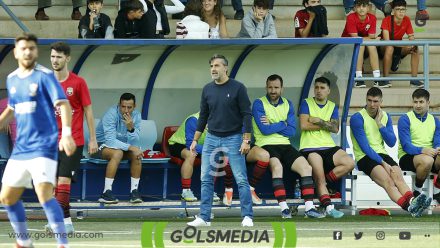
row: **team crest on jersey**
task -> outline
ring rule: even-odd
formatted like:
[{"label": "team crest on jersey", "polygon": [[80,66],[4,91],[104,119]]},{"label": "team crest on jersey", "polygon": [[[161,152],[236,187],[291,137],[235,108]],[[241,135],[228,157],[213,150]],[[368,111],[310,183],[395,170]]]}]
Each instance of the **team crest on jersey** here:
[{"label": "team crest on jersey", "polygon": [[73,95],[73,88],[72,87],[68,87],[66,90],[66,95],[71,96]]},{"label": "team crest on jersey", "polygon": [[11,95],[16,93],[16,88],[15,87],[11,87],[10,89],[10,93]]},{"label": "team crest on jersey", "polygon": [[367,24],[365,28],[366,32],[367,31],[370,29],[371,25],[369,24]]},{"label": "team crest on jersey", "polygon": [[29,95],[31,96],[35,96],[37,92],[38,86],[39,85],[35,83],[31,83],[29,86],[29,92],[30,90]]}]

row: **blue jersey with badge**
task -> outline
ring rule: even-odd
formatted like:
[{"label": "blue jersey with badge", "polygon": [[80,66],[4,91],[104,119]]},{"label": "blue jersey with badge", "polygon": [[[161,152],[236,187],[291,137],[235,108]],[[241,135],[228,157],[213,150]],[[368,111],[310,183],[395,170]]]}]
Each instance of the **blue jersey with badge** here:
[{"label": "blue jersey with badge", "polygon": [[57,102],[67,100],[62,88],[56,79],[52,71],[38,64],[34,69],[31,74],[23,78],[19,77],[17,70],[8,75],[7,82],[7,87],[9,98],[8,105],[14,109],[17,126],[17,135],[16,142],[11,157],[12,159],[21,160],[26,160],[40,157],[44,157],[57,160],[58,156],[58,129],[54,111],[54,107]]}]

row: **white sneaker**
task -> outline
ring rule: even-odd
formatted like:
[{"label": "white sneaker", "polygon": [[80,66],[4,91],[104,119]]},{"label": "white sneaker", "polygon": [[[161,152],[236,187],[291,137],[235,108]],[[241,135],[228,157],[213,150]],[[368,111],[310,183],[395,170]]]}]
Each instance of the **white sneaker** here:
[{"label": "white sneaker", "polygon": [[254,223],[253,225],[253,221],[250,217],[246,216],[243,219],[242,223],[241,224],[242,227],[253,227]]},{"label": "white sneaker", "polygon": [[214,192],[213,195],[213,202],[219,202],[220,200],[220,199],[216,192]]},{"label": "white sneaker", "polygon": [[196,216],[195,220],[192,221],[187,223],[188,226],[198,227],[202,227],[211,226],[211,222],[207,222],[197,216]]}]

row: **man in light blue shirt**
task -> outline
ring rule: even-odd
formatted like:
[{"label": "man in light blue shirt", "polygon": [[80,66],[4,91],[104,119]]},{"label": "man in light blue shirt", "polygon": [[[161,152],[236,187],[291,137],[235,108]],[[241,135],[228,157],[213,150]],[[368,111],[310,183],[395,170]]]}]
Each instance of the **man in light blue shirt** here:
[{"label": "man in light blue shirt", "polygon": [[141,166],[142,152],[140,148],[140,131],[141,116],[139,111],[135,110],[135,104],[136,100],[134,95],[130,93],[123,93],[120,98],[119,104],[111,107],[104,115],[101,121],[97,126],[96,131],[96,136],[99,146],[99,152],[95,156],[109,161],[106,169],[105,184],[103,193],[98,201],[103,203],[112,204],[118,203],[118,199],[115,198],[112,192],[112,185],[118,166],[122,159],[126,159],[130,160],[131,172],[131,186],[130,203],[141,203],[142,201],[138,189],[141,171]]}]

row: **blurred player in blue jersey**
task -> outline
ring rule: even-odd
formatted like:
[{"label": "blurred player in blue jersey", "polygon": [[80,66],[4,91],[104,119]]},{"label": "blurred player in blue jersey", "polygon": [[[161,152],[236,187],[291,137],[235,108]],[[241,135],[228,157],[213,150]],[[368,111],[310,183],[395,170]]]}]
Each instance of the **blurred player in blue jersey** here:
[{"label": "blurred player in blue jersey", "polygon": [[[33,247],[27,228],[24,206],[20,198],[26,188],[32,188],[32,182],[35,187],[35,191],[49,221],[58,243],[58,248],[68,248],[63,219],[63,213],[57,201],[53,196],[53,188],[55,184],[57,166],[58,148],[65,151],[68,156],[72,155],[76,148],[75,143],[71,135],[71,124],[72,110],[60,85],[57,81],[52,71],[37,64],[36,60],[38,56],[37,37],[31,34],[24,34],[16,38],[15,43],[14,55],[18,62],[18,69],[7,76],[7,88],[9,97],[8,108],[0,115],[0,127],[5,125],[15,116],[17,124],[17,136],[15,146],[5,169],[2,180],[2,188],[0,194],[0,199],[6,210],[10,221],[16,235],[16,247]],[[62,123],[62,136],[58,146],[58,128],[54,113],[54,107],[60,107]]]}]

